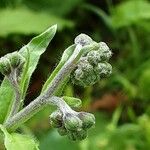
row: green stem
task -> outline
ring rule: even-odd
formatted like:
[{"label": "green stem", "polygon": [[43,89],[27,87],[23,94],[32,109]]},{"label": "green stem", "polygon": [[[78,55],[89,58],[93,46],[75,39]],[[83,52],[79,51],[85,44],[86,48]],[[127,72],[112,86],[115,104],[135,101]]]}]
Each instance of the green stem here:
[{"label": "green stem", "polygon": [[48,89],[44,92],[32,102],[27,106],[11,118],[8,120],[7,120],[5,124],[4,124],[7,128],[12,130],[16,128],[33,116],[35,114],[49,103],[53,103],[53,101],[49,101],[49,100],[54,94],[58,87],[63,81],[66,76],[67,75],[71,73],[71,72],[74,68],[79,59],[80,58],[83,51],[81,51],[82,47],[81,45],[77,45],[73,53],[66,63],[64,65],[60,70],[52,81]]},{"label": "green stem", "polygon": [[64,52],[62,57],[59,63],[48,79],[43,86],[41,93],[42,93],[47,89],[51,82],[60,70],[67,61],[72,54],[75,48],[75,45],[71,45],[71,46],[67,48]]},{"label": "green stem", "polygon": [[70,108],[62,99],[58,97],[52,96],[49,98],[45,98],[45,95],[43,95],[41,96],[36,99],[23,109],[7,121],[4,125],[9,131],[13,131],[26,121],[29,119],[35,114],[46,106],[49,105],[55,105],[62,111],[67,110],[65,109],[70,109]]},{"label": "green stem", "polygon": [[[4,125],[7,129],[12,130],[16,129],[18,127],[23,123],[29,119],[40,110],[46,106],[47,104],[51,104],[55,105],[59,107],[64,106],[65,101],[61,101],[60,103],[54,99],[53,98],[55,93],[59,88],[59,84],[60,86],[63,82],[66,76],[68,76],[76,66],[81,56],[86,52],[96,48],[97,47],[99,47],[99,44],[95,42],[94,42],[87,46],[83,46],[79,44],[76,44],[76,48],[75,48],[73,53],[55,76],[52,80],[47,90],[46,90],[39,96],[27,106],[23,109],[8,120]],[[70,108],[69,105],[68,107]]]}]

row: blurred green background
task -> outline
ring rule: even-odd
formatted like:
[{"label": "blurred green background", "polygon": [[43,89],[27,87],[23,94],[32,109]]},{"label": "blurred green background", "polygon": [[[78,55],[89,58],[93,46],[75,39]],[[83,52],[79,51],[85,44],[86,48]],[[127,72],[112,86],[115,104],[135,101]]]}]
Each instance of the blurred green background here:
[{"label": "blurred green background", "polygon": [[[42,111],[32,118],[26,124],[27,126],[22,127],[22,132],[34,135],[36,139],[40,142],[40,149],[43,150],[125,150],[150,150],[150,1],[146,0],[0,0],[0,56],[12,51],[19,50],[23,45],[28,43],[32,37],[40,33],[53,24],[58,24],[58,30],[55,37],[49,46],[45,54],[41,57],[40,62],[33,76],[25,103],[25,106],[32,101],[39,93],[44,82],[59,61],[64,49],[73,43],[73,39],[80,33],[85,33],[89,35],[96,41],[103,41],[107,43],[113,52],[111,63],[113,67],[113,74],[108,78],[103,80],[91,87],[84,88],[68,84],[64,92],[64,95],[80,97],[83,102],[82,110],[90,111],[96,115],[96,123],[95,127],[89,131],[89,136],[86,140],[79,142],[70,142],[67,138],[59,136],[57,132],[50,127],[48,116],[51,110],[47,108]],[[0,143],[0,150],[4,146]],[[4,77],[0,76],[1,81]]]}]

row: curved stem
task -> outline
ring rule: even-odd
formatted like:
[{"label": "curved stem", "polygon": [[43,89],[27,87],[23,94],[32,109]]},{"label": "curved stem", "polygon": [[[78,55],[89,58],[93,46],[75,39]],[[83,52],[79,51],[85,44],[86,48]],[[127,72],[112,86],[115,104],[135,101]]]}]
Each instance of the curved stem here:
[{"label": "curved stem", "polygon": [[[61,103],[55,100],[54,102],[54,96],[55,92],[59,89],[59,85],[60,85],[63,83],[66,76],[70,75],[70,74],[75,67],[78,61],[84,52],[88,51],[95,48],[96,47],[100,45],[94,42],[88,46],[85,46],[85,47],[80,44],[76,44],[75,50],[74,51],[70,57],[62,67],[50,83],[50,84],[47,90],[46,90],[39,96],[27,106],[4,123],[4,125],[7,129],[11,130],[15,130],[18,127],[23,123],[29,119],[40,110],[48,104],[50,104],[57,105],[60,109],[63,108],[62,111],[66,109],[69,109],[69,105],[68,108],[66,104],[61,98]],[[62,106],[66,106],[67,107],[62,107]],[[58,97],[57,98],[58,100]]]},{"label": "curved stem", "polygon": [[[52,102],[54,101],[50,100],[53,96],[54,92],[56,91],[58,87],[66,76],[67,75],[71,73],[71,72],[74,68],[75,67],[78,60],[80,58],[82,46],[79,44],[78,44],[75,49],[73,53],[66,63],[64,65],[60,70],[53,80],[52,81],[47,91],[44,92],[27,106],[19,112],[13,116],[13,117],[6,121],[4,125],[6,126],[6,128],[13,130],[19,126],[27,120],[29,119],[46,105],[49,103],[54,103]],[[55,101],[54,104],[56,104]]]},{"label": "curved stem", "polygon": [[11,118],[3,125],[9,130],[12,131],[14,130],[27,120],[33,116],[35,114],[46,106],[49,105],[54,105],[58,107],[62,112],[69,110],[71,110],[71,109],[65,101],[61,98],[54,96],[50,97],[49,99],[45,99],[44,96],[40,97],[32,102],[26,107]]}]

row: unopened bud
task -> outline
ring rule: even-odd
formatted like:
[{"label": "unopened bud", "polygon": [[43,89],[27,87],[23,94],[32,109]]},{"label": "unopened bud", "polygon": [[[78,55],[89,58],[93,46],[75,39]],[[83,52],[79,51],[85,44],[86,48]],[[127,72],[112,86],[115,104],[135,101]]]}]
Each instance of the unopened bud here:
[{"label": "unopened bud", "polygon": [[67,135],[70,140],[75,141],[77,140],[76,134],[73,132],[69,132]]},{"label": "unopened bud", "polygon": [[61,127],[57,129],[58,133],[62,136],[68,135],[66,134],[68,133],[65,127]]},{"label": "unopened bud", "polygon": [[82,125],[83,129],[87,129],[92,127],[95,123],[95,118],[93,114],[84,112],[80,112],[78,115],[79,117],[82,121]]},{"label": "unopened bud", "polygon": [[97,67],[97,69],[101,77],[102,75],[102,77],[105,76],[109,76],[112,72],[112,67],[109,63],[105,62],[103,63],[99,63]]},{"label": "unopened bud", "polygon": [[75,133],[78,140],[84,140],[87,136],[87,131],[85,130],[82,130],[78,131]]},{"label": "unopened bud", "polygon": [[17,52],[12,52],[14,53],[7,54],[6,56],[9,60],[11,64],[12,68],[16,68],[25,61],[24,57],[22,56]]},{"label": "unopened bud", "polygon": [[100,54],[99,51],[91,51],[87,54],[87,58],[89,62],[90,63],[94,65],[97,65],[101,60]]},{"label": "unopened bud", "polygon": [[91,44],[93,41],[94,40],[90,39],[92,38],[87,35],[82,33],[83,34],[78,35],[75,39],[74,42],[75,44],[79,44],[83,46]]},{"label": "unopened bud", "polygon": [[67,130],[71,130],[71,131],[79,129],[82,127],[82,121],[76,116],[72,114],[69,114],[69,113],[65,115],[63,119],[64,121],[64,126],[65,126]]},{"label": "unopened bud", "polygon": [[83,130],[78,130],[80,131],[70,132],[68,134],[68,138],[73,141],[79,141],[84,140],[87,136],[87,131]]},{"label": "unopened bud", "polygon": [[9,75],[11,72],[11,67],[9,59],[5,58],[6,57],[2,57],[1,59],[0,57],[0,72],[4,75]]},{"label": "unopened bud", "polygon": [[101,58],[102,61],[106,61],[109,60],[112,55],[112,53],[106,43],[102,42],[100,42],[100,47],[98,51],[99,51]]},{"label": "unopened bud", "polygon": [[53,127],[58,128],[62,126],[62,113],[60,111],[57,111],[53,112],[50,116],[50,122]]},{"label": "unopened bud", "polygon": [[81,68],[79,68],[75,70],[74,75],[75,79],[80,80],[82,78],[83,78],[84,73],[83,72]]}]

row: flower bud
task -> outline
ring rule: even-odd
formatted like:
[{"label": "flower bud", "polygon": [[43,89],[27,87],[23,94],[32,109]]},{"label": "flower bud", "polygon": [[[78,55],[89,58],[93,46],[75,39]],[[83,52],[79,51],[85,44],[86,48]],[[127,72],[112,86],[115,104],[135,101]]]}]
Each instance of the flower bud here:
[{"label": "flower bud", "polygon": [[78,140],[84,140],[87,136],[87,131],[85,130],[82,130],[78,131],[75,133]]},{"label": "flower bud", "polygon": [[80,80],[82,78],[83,78],[84,73],[83,72],[81,68],[79,68],[75,70],[74,75],[75,79]]},{"label": "flower bud", "polygon": [[109,63],[105,62],[103,63],[99,63],[97,67],[97,71],[99,72],[100,76],[104,77],[105,76],[109,76],[112,72],[112,67]]},{"label": "flower bud", "polygon": [[12,68],[16,68],[23,64],[24,64],[25,60],[26,59],[17,52],[12,52],[14,53],[7,54],[6,56],[10,61]]},{"label": "flower bud", "polygon": [[78,140],[79,141],[84,140],[87,136],[87,131],[83,130],[78,130],[80,131],[70,132],[68,134],[68,138],[73,141],[77,141]]},{"label": "flower bud", "polygon": [[78,115],[79,117],[82,121],[82,125],[83,129],[87,129],[91,127],[95,124],[95,118],[93,114],[84,112],[80,112]]},{"label": "flower bud", "polygon": [[5,58],[6,57],[2,57],[1,59],[0,57],[0,72],[4,75],[9,75],[11,72],[11,67],[9,59]]},{"label": "flower bud", "polygon": [[82,126],[82,121],[76,116],[72,114],[69,114],[69,113],[65,115],[63,119],[64,121],[64,125],[66,129],[72,131],[80,129]]},{"label": "flower bud", "polygon": [[93,41],[88,35],[84,34],[81,34],[77,36],[74,41],[75,44],[79,44],[83,46],[91,44]]},{"label": "flower bud", "polygon": [[77,140],[77,137],[75,133],[73,132],[69,132],[67,135],[70,140],[75,141]]},{"label": "flower bud", "polygon": [[102,42],[100,42],[100,47],[98,51],[99,51],[101,58],[102,62],[103,61],[109,60],[112,55],[112,53],[106,43]]},{"label": "flower bud", "polygon": [[51,125],[55,128],[58,128],[62,126],[62,113],[61,112],[57,110],[58,111],[53,112],[50,116],[50,121]]},{"label": "flower bud", "polygon": [[58,133],[62,136],[68,135],[66,134],[68,133],[65,127],[61,127],[57,129]]},{"label": "flower bud", "polygon": [[87,71],[93,70],[93,66],[88,62],[87,57],[81,57],[79,62],[78,65],[78,69],[80,69],[84,72],[89,72]]},{"label": "flower bud", "polygon": [[87,54],[87,58],[90,64],[96,65],[101,61],[101,57],[99,51],[91,51]]}]

